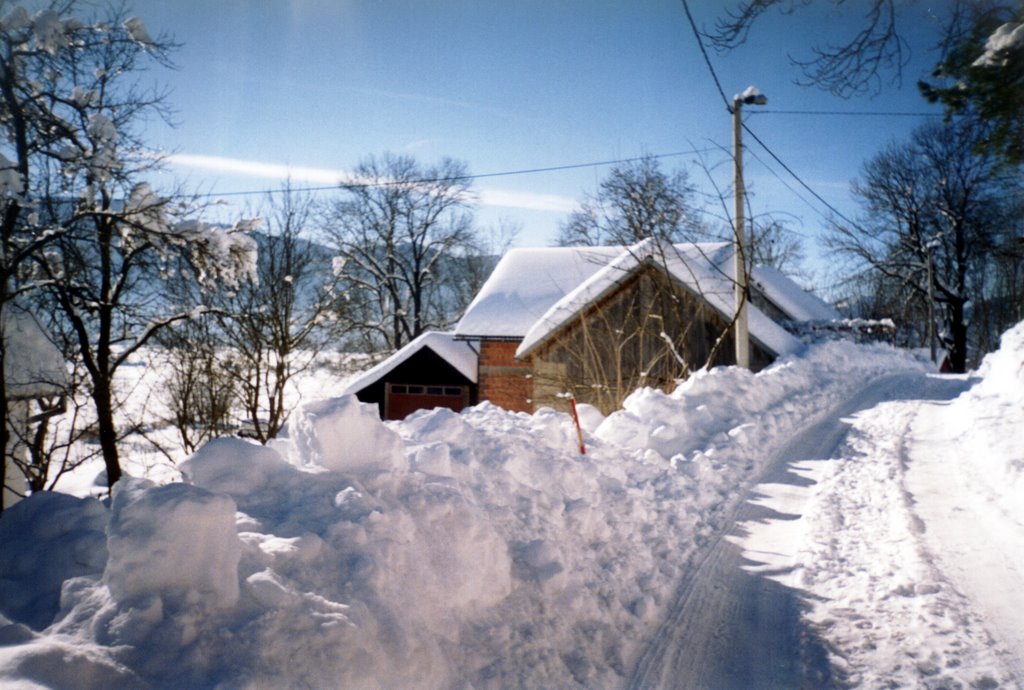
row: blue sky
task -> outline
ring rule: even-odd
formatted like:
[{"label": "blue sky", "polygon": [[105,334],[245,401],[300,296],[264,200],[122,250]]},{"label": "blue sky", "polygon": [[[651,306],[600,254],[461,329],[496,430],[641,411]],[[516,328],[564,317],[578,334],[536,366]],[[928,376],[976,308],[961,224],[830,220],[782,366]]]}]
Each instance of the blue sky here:
[{"label": "blue sky", "polygon": [[[473,173],[483,174],[699,150],[720,187],[730,186],[731,121],[690,30],[681,0],[216,0],[139,1],[131,7],[153,33],[166,32],[185,45],[176,54],[177,70],[157,74],[169,88],[178,126],[172,130],[154,123],[147,134],[152,144],[175,154],[170,172],[197,189],[220,193],[275,188],[289,171],[296,186],[330,184],[368,154],[410,154],[426,165],[446,155],[466,162]],[[918,96],[914,82],[931,67],[938,26],[925,3],[911,3],[904,20],[912,60],[899,87],[887,83],[880,97],[845,100],[792,83],[798,75],[786,56],[807,57],[812,44],[851,33],[867,3],[857,0],[839,11],[826,1],[790,16],[768,15],[741,50],[710,57],[728,97],[753,83],[769,97],[769,104],[746,122],[775,153],[819,194],[846,214],[856,213],[848,188],[865,161],[889,142],[904,137],[925,118],[782,114],[779,110],[939,112]],[[503,220],[520,225],[519,246],[550,245],[569,210],[609,172],[607,165],[562,171],[480,179],[478,221],[493,227]],[[799,187],[757,144],[748,139],[747,179],[755,212],[779,213],[806,242],[813,270],[825,264],[816,242],[828,210]],[[724,3],[690,0],[697,24],[711,26]],[[689,155],[663,159],[664,168],[691,165],[692,179],[710,194],[712,187]],[[221,213],[241,213],[245,196],[230,196]]]}]

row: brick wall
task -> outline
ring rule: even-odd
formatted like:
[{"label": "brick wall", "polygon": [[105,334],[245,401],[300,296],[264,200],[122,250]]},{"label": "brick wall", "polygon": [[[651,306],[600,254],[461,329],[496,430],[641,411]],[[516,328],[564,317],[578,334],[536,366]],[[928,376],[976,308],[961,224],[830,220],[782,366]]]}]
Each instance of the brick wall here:
[{"label": "brick wall", "polygon": [[533,388],[532,368],[529,363],[517,361],[514,356],[520,341],[493,341],[483,340],[480,344],[478,385],[480,401],[487,400],[508,410],[533,412],[532,396]]}]

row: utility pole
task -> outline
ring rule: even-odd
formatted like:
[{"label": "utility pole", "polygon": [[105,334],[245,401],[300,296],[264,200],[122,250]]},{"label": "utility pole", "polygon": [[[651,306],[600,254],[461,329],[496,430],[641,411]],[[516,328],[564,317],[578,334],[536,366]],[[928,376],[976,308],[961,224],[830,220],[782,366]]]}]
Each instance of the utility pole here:
[{"label": "utility pole", "polygon": [[930,353],[932,364],[937,363],[937,353],[935,323],[934,294],[934,272],[932,254],[932,244],[928,243],[927,252],[928,310],[928,337],[930,345]]},{"label": "utility pole", "polygon": [[735,240],[734,261],[734,275],[736,315],[734,331],[736,365],[750,369],[750,353],[747,308],[748,283],[746,266],[745,225],[745,191],[743,179],[742,148],[742,108],[743,104],[762,105],[767,104],[767,99],[756,87],[750,86],[743,93],[735,95],[732,108],[733,124],[734,180],[734,236]]}]

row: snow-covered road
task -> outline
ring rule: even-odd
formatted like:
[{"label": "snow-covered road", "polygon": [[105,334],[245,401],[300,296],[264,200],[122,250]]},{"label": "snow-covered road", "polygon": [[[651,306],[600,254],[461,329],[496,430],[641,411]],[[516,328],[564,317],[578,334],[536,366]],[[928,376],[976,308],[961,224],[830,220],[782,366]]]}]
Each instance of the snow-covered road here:
[{"label": "snow-covered road", "polygon": [[872,380],[843,403],[812,421],[774,456],[759,484],[751,488],[719,537],[702,546],[662,626],[636,665],[629,687],[757,688],[854,686],[921,687],[1022,687],[1024,650],[1024,529],[1018,513],[1003,506],[1006,487],[992,486],[992,474],[971,459],[983,458],[993,434],[980,434],[985,427],[957,397],[971,386],[971,380],[908,373]]},{"label": "snow-covered road", "polygon": [[[776,566],[770,570],[775,576],[791,572],[797,564],[777,562],[800,545],[800,531],[791,529],[801,514],[811,482],[792,469],[799,462],[837,457],[850,428],[849,416],[891,399],[914,385],[919,376],[910,374],[873,379],[835,408],[821,414],[777,452],[758,485],[747,489],[747,500],[741,503],[720,536],[704,546],[696,560],[700,563],[689,571],[665,622],[641,657],[629,687],[757,688],[820,687],[831,683],[831,670],[822,640],[801,620],[801,611],[806,608],[802,593],[766,576],[761,568],[746,569],[742,566],[760,562],[769,554]],[[751,536],[751,525],[763,525],[769,522],[776,527],[769,544]],[[773,508],[762,503],[766,493],[789,498]],[[786,533],[780,542],[778,532]],[[745,543],[745,551],[736,542]]]}]

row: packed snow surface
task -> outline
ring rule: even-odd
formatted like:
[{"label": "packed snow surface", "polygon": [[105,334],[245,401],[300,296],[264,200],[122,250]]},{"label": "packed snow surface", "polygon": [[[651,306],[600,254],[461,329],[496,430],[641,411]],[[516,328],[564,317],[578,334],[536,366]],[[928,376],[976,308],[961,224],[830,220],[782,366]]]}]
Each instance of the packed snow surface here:
[{"label": "packed snow surface", "polygon": [[[671,394],[641,389],[607,419],[586,406],[581,411],[588,453],[580,456],[570,417],[546,409],[529,416],[484,404],[458,414],[444,409],[416,413],[402,422],[381,423],[371,407],[346,396],[308,403],[292,415],[288,436],[263,447],[236,438],[209,442],[181,467],[184,483],[122,479],[108,504],[54,493],[35,494],[3,514],[0,533],[0,686],[29,688],[198,687],[606,688],[627,686],[638,660],[670,619],[679,582],[700,568],[701,554],[729,528],[738,508],[808,425],[824,421],[842,437],[840,459],[802,459],[802,486],[766,488],[758,499],[800,511],[784,520],[759,520],[759,527],[788,526],[749,548],[751,566],[809,596],[805,619],[826,642],[841,682],[868,687],[1010,687],[1020,653],[943,567],[916,524],[910,492],[918,485],[904,477],[924,413],[913,414],[898,405],[959,407],[976,437],[963,457],[947,453],[963,470],[989,479],[987,499],[962,493],[965,506],[989,500],[1019,521],[1021,506],[1013,498],[1021,470],[1021,363],[1024,358],[1024,327],[1017,327],[961,399],[943,382],[929,400],[909,400],[933,381],[915,359],[890,347],[834,342],[814,347],[756,374],[730,366],[696,374]],[[877,381],[883,406],[857,413],[851,427],[830,420]],[[774,542],[780,562],[765,564]],[[961,496],[961,484],[946,484],[943,490]]]}]

